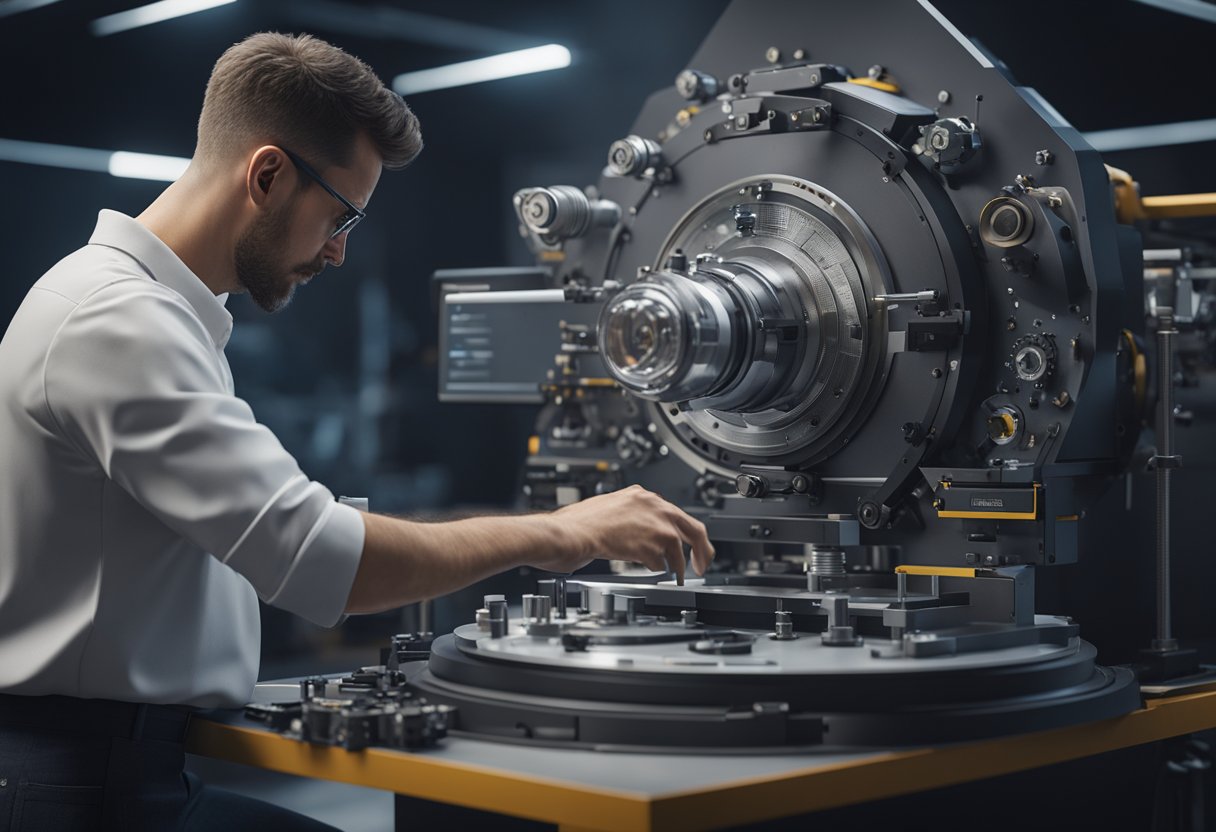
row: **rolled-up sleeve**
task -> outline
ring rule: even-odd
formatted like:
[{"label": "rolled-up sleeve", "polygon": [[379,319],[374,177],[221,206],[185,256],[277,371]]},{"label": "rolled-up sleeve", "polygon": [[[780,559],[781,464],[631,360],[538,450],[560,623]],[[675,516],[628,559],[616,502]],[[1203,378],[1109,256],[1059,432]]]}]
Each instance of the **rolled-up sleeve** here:
[{"label": "rolled-up sleeve", "polygon": [[269,429],[257,422],[248,403],[229,393],[220,359],[206,329],[182,299],[155,283],[135,288],[126,284],[100,289],[81,302],[62,323],[48,352],[42,379],[52,428],[165,525],[244,575],[264,601],[328,627],[340,622],[363,548],[364,524],[357,509],[337,503],[328,488],[310,480]]}]

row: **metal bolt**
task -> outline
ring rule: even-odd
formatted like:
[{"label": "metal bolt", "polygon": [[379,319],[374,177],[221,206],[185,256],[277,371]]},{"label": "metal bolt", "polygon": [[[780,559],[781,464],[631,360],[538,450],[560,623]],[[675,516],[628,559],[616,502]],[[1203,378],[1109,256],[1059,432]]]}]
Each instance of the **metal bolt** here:
[{"label": "metal bolt", "polygon": [[939,368],[934,368],[931,372],[931,376],[936,379],[941,378],[942,374],[942,370]]},{"label": "metal bolt", "polygon": [[774,64],[778,62],[781,57],[781,53],[778,47],[772,46],[767,49],[765,53],[765,58],[769,63]]},{"label": "metal bolt", "polygon": [[681,618],[681,623],[686,627],[691,628],[697,626],[697,610],[682,610],[680,614]]},{"label": "metal bolt", "polygon": [[868,69],[867,76],[872,79],[877,79],[883,75],[885,71],[884,67],[880,65],[873,65]]},{"label": "metal bolt", "polygon": [[795,50],[792,54],[793,60],[804,60],[806,57],[806,51],[800,48]]},{"label": "metal bolt", "polygon": [[735,117],[735,125],[740,129],[747,129],[749,120],[747,114],[741,114]]},{"label": "metal bolt", "polygon": [[777,640],[791,640],[795,638],[792,620],[792,615],[789,611],[779,610],[775,614],[775,627],[774,638]]},{"label": "metal bolt", "polygon": [[1043,166],[1051,164],[1054,160],[1054,154],[1049,149],[1044,149],[1035,152],[1035,164],[1038,165]]},{"label": "metal bolt", "polygon": [[940,104],[947,104],[951,99],[951,93],[947,90],[942,89],[937,95],[937,99]]}]

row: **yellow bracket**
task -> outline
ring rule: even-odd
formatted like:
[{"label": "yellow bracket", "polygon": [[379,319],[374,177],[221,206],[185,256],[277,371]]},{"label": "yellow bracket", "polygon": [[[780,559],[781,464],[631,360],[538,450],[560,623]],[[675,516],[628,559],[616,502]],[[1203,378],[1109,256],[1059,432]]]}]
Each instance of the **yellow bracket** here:
[{"label": "yellow bracket", "polygon": [[895,572],[905,574],[972,578],[976,577],[977,570],[973,568],[934,566],[900,565],[895,568]]},{"label": "yellow bracket", "polygon": [[1120,223],[1129,224],[1139,220],[1216,216],[1216,193],[1204,193],[1143,197],[1139,194],[1139,185],[1128,172],[1106,165],[1106,169],[1114,190],[1116,217]]},{"label": "yellow bracket", "polygon": [[849,78],[847,82],[867,87],[894,94],[899,94],[902,90],[897,84],[887,81],[865,77],[859,77],[855,78]]}]

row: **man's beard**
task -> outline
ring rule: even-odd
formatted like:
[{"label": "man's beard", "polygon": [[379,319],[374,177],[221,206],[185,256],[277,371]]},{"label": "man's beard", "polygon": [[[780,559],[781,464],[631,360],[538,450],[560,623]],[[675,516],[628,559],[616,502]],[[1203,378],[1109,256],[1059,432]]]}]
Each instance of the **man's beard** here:
[{"label": "man's beard", "polygon": [[282,264],[281,249],[288,235],[291,223],[290,205],[286,205],[255,221],[237,241],[234,254],[237,281],[248,293],[253,302],[263,310],[271,313],[279,311],[289,303],[299,282],[305,282],[325,267],[325,260],[319,256],[314,261],[291,268]]}]

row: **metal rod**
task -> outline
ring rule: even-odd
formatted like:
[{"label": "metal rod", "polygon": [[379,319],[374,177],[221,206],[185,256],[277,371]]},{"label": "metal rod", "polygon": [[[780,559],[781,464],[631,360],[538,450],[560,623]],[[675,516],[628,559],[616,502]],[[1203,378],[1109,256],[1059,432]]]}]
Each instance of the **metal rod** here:
[{"label": "metal rod", "polygon": [[1163,652],[1177,649],[1177,643],[1171,633],[1170,557],[1171,474],[1179,462],[1173,451],[1173,360],[1175,331],[1172,307],[1159,307],[1158,312],[1157,342],[1158,348],[1159,408],[1157,429],[1156,480],[1157,495],[1156,538],[1157,596],[1156,623],[1157,635],[1151,646],[1154,651]]}]

